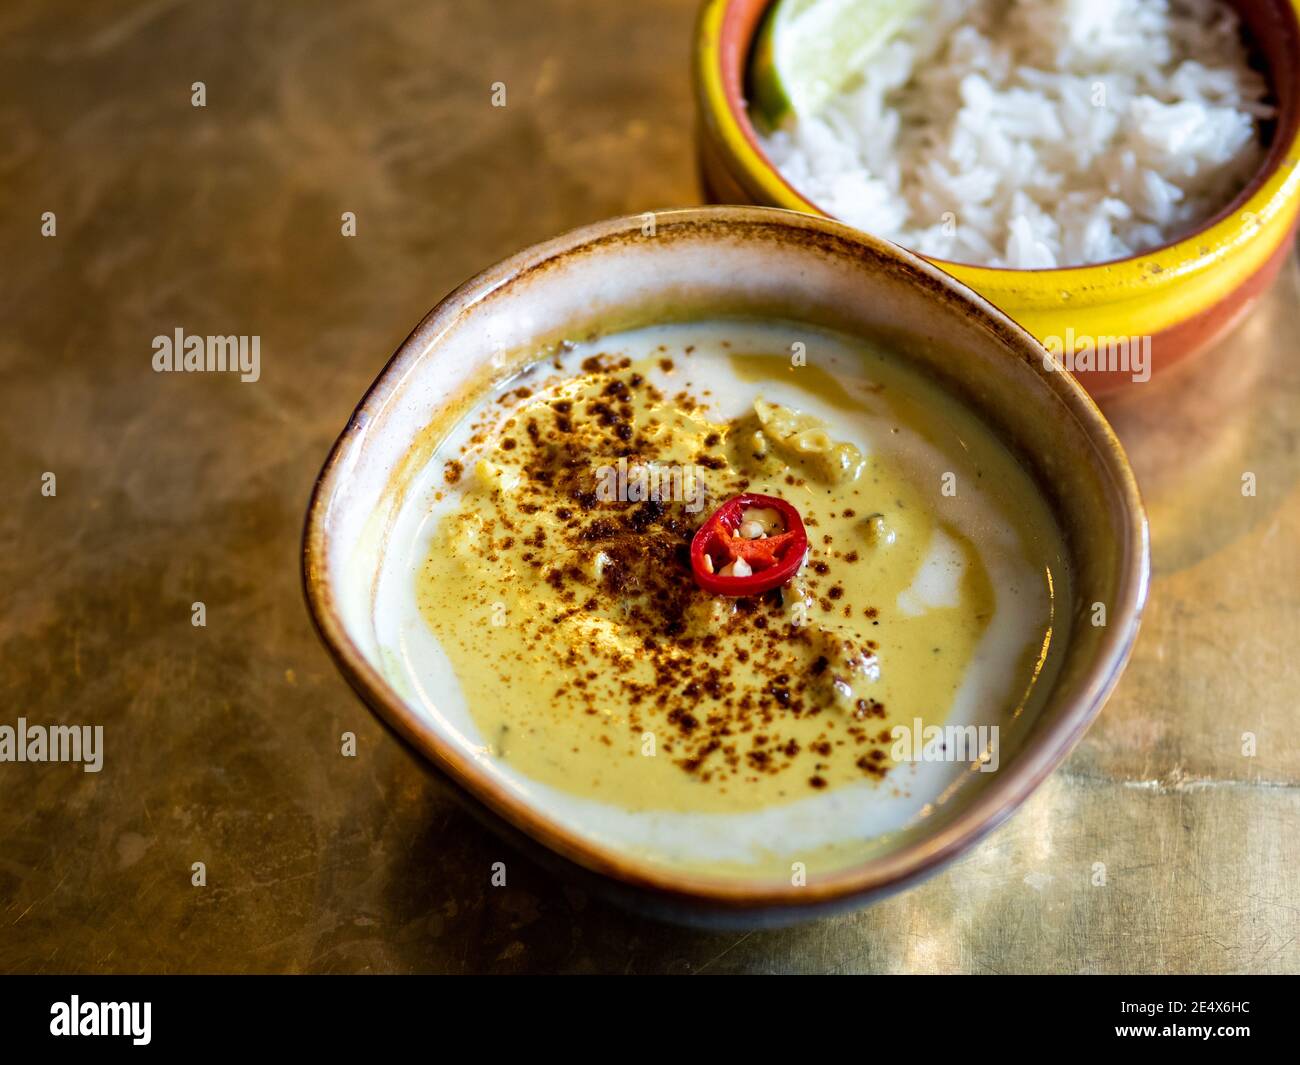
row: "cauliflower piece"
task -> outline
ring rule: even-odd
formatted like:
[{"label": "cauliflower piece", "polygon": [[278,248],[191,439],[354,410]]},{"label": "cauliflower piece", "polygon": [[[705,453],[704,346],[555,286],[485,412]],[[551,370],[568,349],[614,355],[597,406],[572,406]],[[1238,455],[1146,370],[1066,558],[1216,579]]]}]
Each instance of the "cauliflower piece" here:
[{"label": "cauliflower piece", "polygon": [[521,482],[521,475],[518,469],[501,465],[485,458],[477,462],[474,469],[475,474],[480,483],[489,491],[494,492],[498,491],[508,493],[513,492]]},{"label": "cauliflower piece", "polygon": [[815,691],[831,706],[845,714],[861,720],[873,717],[883,717],[883,707],[871,694],[874,685],[880,680],[880,661],[874,651],[860,646],[840,632],[824,625],[815,625],[809,631],[811,659],[810,672],[815,681]]},{"label": "cauliflower piece", "polygon": [[813,416],[795,409],[767,402],[760,397],[754,401],[754,409],[763,434],[787,462],[800,465],[815,479],[825,483],[838,484],[854,480],[859,476],[866,460],[855,444],[832,441],[824,422]]}]

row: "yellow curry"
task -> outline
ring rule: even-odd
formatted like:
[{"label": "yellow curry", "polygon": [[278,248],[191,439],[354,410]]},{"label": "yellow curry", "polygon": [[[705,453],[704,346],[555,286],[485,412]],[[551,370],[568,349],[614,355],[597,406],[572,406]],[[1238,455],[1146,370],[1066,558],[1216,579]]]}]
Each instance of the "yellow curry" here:
[{"label": "yellow curry", "polygon": [[[1063,621],[1059,608],[1068,578],[1061,538],[1039,493],[1009,451],[963,405],[883,352],[797,328],[720,323],[646,330],[554,355],[481,404],[459,446],[438,456],[446,483],[416,590],[420,612],[450,663],[489,754],[538,782],[634,811],[747,812],[862,783],[887,792],[908,786],[898,771],[897,729],[945,722],[964,684],[980,669],[1000,693],[995,719],[1010,723],[1029,703]],[[712,596],[695,583],[688,556],[692,537],[719,504],[743,491],[779,497],[799,510],[810,542],[805,563],[788,585],[755,597]]]}]

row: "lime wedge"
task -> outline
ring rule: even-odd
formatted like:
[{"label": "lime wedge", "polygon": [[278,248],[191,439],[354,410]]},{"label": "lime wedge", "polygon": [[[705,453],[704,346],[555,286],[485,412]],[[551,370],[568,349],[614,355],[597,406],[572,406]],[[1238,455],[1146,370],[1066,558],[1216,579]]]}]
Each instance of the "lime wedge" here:
[{"label": "lime wedge", "polygon": [[924,0],[777,0],[767,11],[755,43],[750,70],[751,99],[759,115],[773,128],[815,113],[870,62],[871,57],[917,12]]}]

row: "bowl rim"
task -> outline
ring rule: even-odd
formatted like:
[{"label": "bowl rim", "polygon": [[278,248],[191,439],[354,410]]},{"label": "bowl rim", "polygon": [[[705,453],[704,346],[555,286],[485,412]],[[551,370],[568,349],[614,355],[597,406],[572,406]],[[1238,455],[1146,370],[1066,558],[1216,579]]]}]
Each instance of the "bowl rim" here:
[{"label": "bowl rim", "polygon": [[775,208],[719,206],[653,212],[658,235],[679,228],[705,236],[731,236],[741,227],[774,231],[786,237],[834,238],[876,259],[884,258],[940,298],[960,304],[1054,390],[1088,442],[1100,476],[1111,484],[1121,523],[1118,590],[1092,666],[1073,700],[1060,707],[1018,752],[1013,766],[990,782],[950,823],[895,850],[798,886],[760,879],[723,878],[676,870],[581,837],[485,776],[477,766],[423,723],[361,652],[346,630],[327,575],[328,521],[333,502],[350,469],[350,456],[364,441],[365,431],[416,362],[436,355],[437,340],[488,295],[570,256],[591,254],[641,235],[646,215],[629,215],[587,225],[520,252],[470,278],[439,302],[405,339],[364,394],[333,445],[312,488],[304,525],[301,570],[306,603],[315,628],[343,676],[384,724],[449,778],[459,791],[555,853],[589,871],[664,900],[725,910],[777,909],[800,911],[865,900],[901,889],[963,851],[1002,823],[1067,755],[1104,704],[1127,661],[1136,637],[1149,582],[1149,533],[1138,487],[1121,445],[1099,409],[1071,374],[1043,368],[1043,347],[995,306],[917,255],[830,219]]},{"label": "bowl rim", "polygon": [[[1223,249],[1237,247],[1265,230],[1265,223],[1283,212],[1300,187],[1300,101],[1294,92],[1285,104],[1279,99],[1278,127],[1257,172],[1227,205],[1185,235],[1134,255],[1093,263],[1045,268],[990,266],[929,256],[900,244],[981,291],[994,291],[1016,277],[1041,279],[1043,301],[1055,301],[1060,290],[1090,290],[1093,294],[1122,290],[1138,277],[1150,283],[1167,282],[1218,258]],[[697,104],[706,125],[712,128],[733,177],[750,193],[780,207],[835,218],[798,191],[785,177],[758,144],[756,129],[743,108],[736,110],[722,65],[724,49],[721,35],[729,9],[743,0],[705,0],[697,19],[693,61]],[[1290,16],[1287,28],[1292,41],[1300,42],[1300,0],[1273,0],[1277,10]],[[778,0],[762,0],[765,11]],[[1032,298],[1034,293],[1021,291],[1019,296]],[[1270,77],[1269,88],[1276,94],[1276,86]],[[1290,118],[1285,129],[1279,119]]]}]

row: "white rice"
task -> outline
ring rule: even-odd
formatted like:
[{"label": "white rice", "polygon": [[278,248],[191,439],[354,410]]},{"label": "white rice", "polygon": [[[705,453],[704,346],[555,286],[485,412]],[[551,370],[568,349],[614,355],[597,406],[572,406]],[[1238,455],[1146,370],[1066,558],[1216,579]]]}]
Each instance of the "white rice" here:
[{"label": "white rice", "polygon": [[1019,268],[1049,268],[1124,258],[1176,238],[1217,213],[1243,188],[1263,158],[1256,122],[1271,115],[1264,78],[1249,67],[1237,16],[1221,0],[931,0],[924,12],[874,57],[857,81],[815,116],[764,138],[765,150],[789,182],[822,210],[860,228],[932,256],[966,263]]}]

